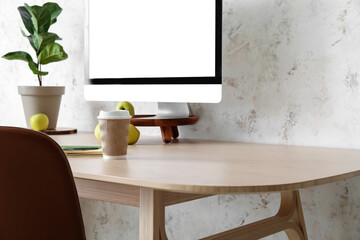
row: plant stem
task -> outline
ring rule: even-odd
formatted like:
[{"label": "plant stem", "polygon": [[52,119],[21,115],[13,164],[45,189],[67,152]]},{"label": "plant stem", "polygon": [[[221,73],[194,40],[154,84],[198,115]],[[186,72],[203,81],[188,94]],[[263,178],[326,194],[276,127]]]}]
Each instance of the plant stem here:
[{"label": "plant stem", "polygon": [[39,86],[42,86],[40,75],[38,75],[38,78]]},{"label": "plant stem", "polygon": [[[39,75],[37,75],[38,77],[39,86],[42,86],[42,77]],[[37,66],[38,70],[41,71],[41,66],[39,62],[38,61]]]},{"label": "plant stem", "polygon": [[[41,80],[40,86],[42,86],[42,76],[40,76],[40,80]],[[39,62],[39,71],[41,71],[41,64]]]}]

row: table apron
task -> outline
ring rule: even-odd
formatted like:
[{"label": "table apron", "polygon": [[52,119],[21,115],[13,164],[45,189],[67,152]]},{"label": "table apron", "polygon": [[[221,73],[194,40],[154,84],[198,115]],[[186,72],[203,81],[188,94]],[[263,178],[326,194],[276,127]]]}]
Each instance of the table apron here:
[{"label": "table apron", "polygon": [[[98,200],[137,207],[140,207],[140,186],[135,186],[123,184],[106,182],[86,179],[79,178],[75,178],[75,182],[77,189],[79,197]],[[182,193],[163,191],[164,195],[163,199],[165,206],[175,205],[180,203],[211,196],[212,195],[207,195],[186,193]]]}]

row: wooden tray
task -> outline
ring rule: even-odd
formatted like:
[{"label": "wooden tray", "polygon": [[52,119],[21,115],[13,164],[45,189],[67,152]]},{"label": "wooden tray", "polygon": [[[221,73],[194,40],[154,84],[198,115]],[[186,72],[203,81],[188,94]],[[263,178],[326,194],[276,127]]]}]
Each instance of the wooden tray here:
[{"label": "wooden tray", "polygon": [[156,126],[160,127],[163,141],[165,143],[169,143],[174,139],[178,138],[179,134],[178,130],[178,126],[195,124],[198,121],[199,117],[197,116],[191,116],[187,118],[175,118],[169,119],[155,118],[156,115],[135,115],[129,122],[135,126]]},{"label": "wooden tray", "polygon": [[60,135],[69,134],[73,134],[77,133],[77,129],[75,128],[64,128],[64,127],[62,128],[60,127],[55,129],[49,130],[45,130],[41,132],[45,133],[49,135]]}]

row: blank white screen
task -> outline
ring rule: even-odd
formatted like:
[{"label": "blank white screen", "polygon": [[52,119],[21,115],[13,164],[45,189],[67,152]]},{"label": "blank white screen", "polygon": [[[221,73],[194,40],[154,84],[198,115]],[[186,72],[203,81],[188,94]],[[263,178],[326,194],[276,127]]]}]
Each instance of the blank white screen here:
[{"label": "blank white screen", "polygon": [[216,8],[215,0],[89,0],[89,78],[131,78],[164,77],[192,77],[215,76],[215,14]]}]

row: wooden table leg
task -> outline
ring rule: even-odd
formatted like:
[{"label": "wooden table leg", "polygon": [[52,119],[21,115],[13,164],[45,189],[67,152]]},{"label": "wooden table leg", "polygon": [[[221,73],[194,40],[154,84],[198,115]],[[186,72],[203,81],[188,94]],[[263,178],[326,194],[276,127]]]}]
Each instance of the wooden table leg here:
[{"label": "wooden table leg", "polygon": [[[281,200],[282,204],[281,205],[278,213],[277,216],[280,216],[285,217],[289,219],[288,221],[294,223],[300,229],[296,229],[290,228],[286,229],[285,232],[290,240],[308,240],[303,212],[301,202],[299,191],[294,191],[292,192],[285,192],[281,193]],[[287,206],[285,205],[290,204]]]},{"label": "wooden table leg", "polygon": [[[281,203],[279,211],[275,216],[227,231],[204,238],[201,240],[256,240],[283,231],[287,234],[289,240],[308,240],[300,198],[299,191],[288,191],[281,193]],[[140,223],[139,240],[167,240],[165,228],[165,194],[161,191],[153,189],[140,187]]]},{"label": "wooden table leg", "polygon": [[165,227],[165,206],[162,206],[160,209],[160,215],[159,213],[160,217],[159,225],[160,235],[160,240],[168,240]]},{"label": "wooden table leg", "polygon": [[201,240],[255,240],[283,231],[287,234],[289,240],[308,240],[305,225],[299,193],[298,191],[290,191],[286,192],[281,192],[281,203],[279,211],[275,216],[246,225],[227,231],[204,238]]},{"label": "wooden table leg", "polygon": [[140,219],[139,240],[167,240],[165,228],[165,207],[163,199],[163,193],[164,192],[148,188],[140,187]]}]

